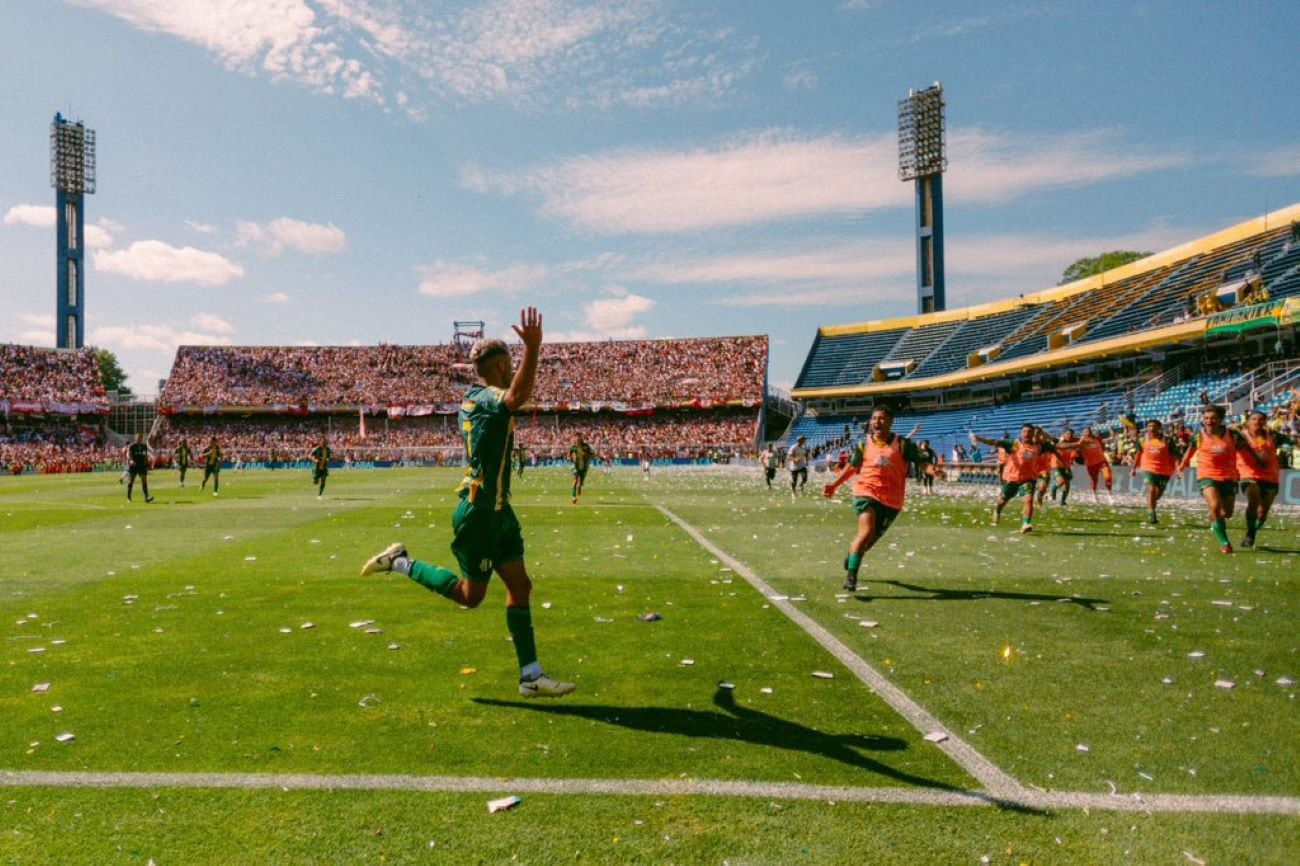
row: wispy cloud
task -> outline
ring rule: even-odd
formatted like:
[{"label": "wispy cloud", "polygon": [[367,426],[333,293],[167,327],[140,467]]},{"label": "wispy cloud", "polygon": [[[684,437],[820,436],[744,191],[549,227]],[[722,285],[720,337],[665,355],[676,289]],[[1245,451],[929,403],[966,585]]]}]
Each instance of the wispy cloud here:
[{"label": "wispy cloud", "polygon": [[281,305],[286,304],[290,301],[290,297],[287,293],[281,292],[275,292],[268,295],[263,299],[265,303]]},{"label": "wispy cloud", "polygon": [[188,247],[177,248],[158,240],[136,241],[125,249],[116,251],[96,251],[92,260],[97,271],[117,274],[141,281],[172,283],[189,283],[206,286],[219,286],[244,275],[244,268],[219,254]]},{"label": "wispy cloud", "polygon": [[55,208],[51,206],[21,204],[13,206],[6,211],[3,221],[4,225],[16,225],[40,228],[51,228],[55,226],[57,217]]},{"label": "wispy cloud", "polygon": [[204,331],[215,334],[231,334],[234,330],[233,325],[213,313],[200,312],[193,315],[190,320],[191,324]]},{"label": "wispy cloud", "polygon": [[434,297],[465,297],[489,291],[517,291],[537,286],[545,277],[548,270],[544,267],[525,265],[518,265],[496,270],[486,270],[470,265],[439,261],[433,265],[420,268],[421,280],[418,290],[422,294]]},{"label": "wispy cloud", "polygon": [[1244,170],[1247,174],[1258,177],[1293,177],[1300,176],[1300,144],[1278,148],[1249,156],[1243,160]]},{"label": "wispy cloud", "polygon": [[231,338],[226,335],[176,327],[169,324],[134,323],[129,325],[107,325],[94,328],[87,336],[88,343],[116,351],[145,351],[173,354],[179,345],[231,345]]},{"label": "wispy cloud", "polygon": [[347,247],[346,232],[331,223],[327,225],[305,222],[285,217],[281,217],[264,224],[241,220],[236,223],[236,245],[240,247],[256,247],[272,255],[280,255],[286,248],[309,255],[325,255],[343,252]]},{"label": "wispy cloud", "polygon": [[[683,151],[625,151],[572,158],[524,171],[495,171],[472,165],[461,169],[462,183],[471,190],[500,195],[540,195],[542,214],[584,231],[603,234],[670,234],[821,217],[854,215],[882,209],[912,207],[911,186],[898,181],[896,135],[809,137],[772,129],[706,148]],[[1045,189],[1086,185],[1186,165],[1190,158],[1178,153],[1143,154],[1125,145],[1118,133],[1097,130],[1056,137],[1027,137],[976,130],[957,130],[949,136],[950,171],[945,193],[955,202],[1001,202]]]},{"label": "wispy cloud", "polygon": [[478,103],[498,100],[592,106],[678,102],[722,96],[753,68],[754,43],[729,32],[695,30],[674,20],[660,0],[630,4],[608,0],[493,0],[463,8],[434,8],[417,0],[211,0],[204,4],[171,0],[70,0],[76,4],[108,13],[142,30],[169,35],[205,49],[230,70],[292,81],[315,91],[369,101],[421,118],[432,104]]}]

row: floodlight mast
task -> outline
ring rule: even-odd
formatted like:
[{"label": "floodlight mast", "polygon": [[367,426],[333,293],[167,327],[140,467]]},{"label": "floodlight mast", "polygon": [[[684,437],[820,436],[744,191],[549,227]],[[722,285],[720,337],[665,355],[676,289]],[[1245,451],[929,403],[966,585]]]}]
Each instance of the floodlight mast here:
[{"label": "floodlight mast", "polygon": [[945,310],[945,293],[943,241],[942,173],[947,168],[944,122],[944,99],[941,82],[936,82],[922,91],[910,90],[908,98],[898,102],[899,138],[899,176],[902,181],[914,180],[916,190],[916,213],[918,314]]},{"label": "floodlight mast", "polygon": [[96,155],[95,132],[80,122],[72,123],[56,113],[50,128],[49,144],[50,158],[50,183],[56,190],[56,346],[61,349],[79,349],[84,346],[85,328],[84,269],[84,196],[95,192],[96,178]]}]

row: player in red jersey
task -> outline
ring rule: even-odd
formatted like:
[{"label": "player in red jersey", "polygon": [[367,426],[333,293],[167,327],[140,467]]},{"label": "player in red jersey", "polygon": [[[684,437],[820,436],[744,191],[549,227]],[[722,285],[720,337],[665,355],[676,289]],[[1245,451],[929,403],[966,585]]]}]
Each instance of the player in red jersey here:
[{"label": "player in red jersey", "polygon": [[1280,478],[1280,466],[1277,453],[1278,445],[1293,444],[1293,438],[1267,428],[1267,417],[1263,411],[1252,410],[1248,415],[1243,435],[1253,450],[1253,455],[1249,452],[1237,452],[1237,467],[1240,478],[1240,489],[1247,497],[1247,506],[1245,515],[1247,530],[1241,546],[1249,548],[1254,546],[1256,533],[1266,520],[1279,490]]},{"label": "player in red jersey", "polygon": [[1195,456],[1197,464],[1197,484],[1208,507],[1212,532],[1219,544],[1221,553],[1229,554],[1234,552],[1227,535],[1226,522],[1233,515],[1239,477],[1237,466],[1238,452],[1247,451],[1258,461],[1258,457],[1241,433],[1224,425],[1225,410],[1222,406],[1208,405],[1202,408],[1202,428],[1192,437],[1189,447],[1179,462],[1175,472],[1181,473]]},{"label": "player in red jersey", "polygon": [[853,505],[858,517],[857,534],[851,543],[845,563],[844,589],[855,592],[862,557],[883,535],[903,508],[909,464],[917,464],[923,472],[932,473],[933,469],[924,452],[908,438],[892,433],[893,413],[888,407],[881,406],[874,408],[869,424],[869,435],[856,448],[849,464],[834,481],[824,486],[823,495],[831,499],[839,487],[853,477]]},{"label": "player in red jersey", "polygon": [[1152,419],[1147,422],[1145,439],[1141,442],[1139,459],[1133,464],[1131,475],[1135,477],[1141,469],[1147,496],[1149,513],[1148,522],[1153,525],[1158,524],[1157,505],[1175,471],[1176,461],[1171,448],[1171,442],[1165,437],[1162,422]]}]

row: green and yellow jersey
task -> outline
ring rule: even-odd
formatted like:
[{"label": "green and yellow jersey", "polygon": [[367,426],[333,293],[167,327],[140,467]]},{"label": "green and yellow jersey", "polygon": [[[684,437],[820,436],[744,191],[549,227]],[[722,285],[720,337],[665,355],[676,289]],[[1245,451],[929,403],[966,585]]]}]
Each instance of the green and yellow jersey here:
[{"label": "green and yellow jersey", "polygon": [[514,451],[514,417],[504,403],[505,390],[485,385],[474,385],[466,392],[458,413],[458,421],[468,465],[465,476],[458,488],[458,494],[473,505],[498,510],[509,500],[510,458]]}]

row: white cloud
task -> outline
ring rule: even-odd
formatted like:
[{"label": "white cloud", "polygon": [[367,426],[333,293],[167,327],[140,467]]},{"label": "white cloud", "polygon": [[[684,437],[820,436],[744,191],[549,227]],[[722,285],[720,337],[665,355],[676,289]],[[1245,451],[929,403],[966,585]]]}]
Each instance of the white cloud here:
[{"label": "white cloud", "polygon": [[283,292],[274,292],[264,298],[264,302],[272,304],[286,304],[290,301],[290,296]]},{"label": "white cloud", "polygon": [[447,263],[439,261],[433,265],[420,268],[421,280],[418,291],[422,294],[437,297],[464,297],[488,291],[503,291],[508,292],[530,288],[537,285],[546,277],[547,268],[538,266],[518,265],[494,271],[483,270],[469,265]]},{"label": "white cloud", "polygon": [[860,284],[864,281],[914,273],[915,255],[910,238],[886,240],[857,241],[783,251],[758,252],[711,257],[687,258],[644,265],[629,271],[630,276],[636,279],[669,284],[774,284],[792,286]]},{"label": "white cloud", "polygon": [[147,351],[173,353],[179,345],[231,345],[229,336],[188,329],[180,329],[168,324],[141,324],[121,326],[109,325],[94,328],[87,337],[88,343],[116,351]]},{"label": "white cloud", "polygon": [[600,299],[584,303],[583,308],[587,325],[600,333],[625,338],[641,337],[644,333],[644,328],[632,326],[632,320],[656,307],[656,302],[648,298],[620,290],[615,293],[619,296]]},{"label": "white cloud", "polygon": [[55,208],[51,206],[20,204],[12,207],[6,212],[3,221],[4,225],[23,225],[38,228],[53,228],[56,224],[57,216]]},{"label": "white cloud", "polygon": [[234,330],[233,326],[228,322],[213,313],[199,312],[192,316],[190,320],[191,324],[204,331],[216,334],[231,334]]},{"label": "white cloud", "polygon": [[96,251],[92,260],[97,271],[117,274],[141,281],[175,283],[191,283],[208,286],[219,286],[244,275],[244,269],[219,254],[188,247],[177,248],[157,240],[135,241],[127,249],[116,251]]},{"label": "white cloud", "polygon": [[[472,190],[501,195],[528,193],[541,195],[541,213],[593,233],[677,233],[913,207],[912,186],[898,180],[896,135],[807,137],[784,131],[772,130],[730,141],[713,148],[688,151],[628,151],[572,158],[524,172],[494,172],[470,165],[461,170],[462,183]],[[949,134],[950,169],[945,185],[950,202],[1001,202],[1044,189],[1087,185],[1186,165],[1189,158],[1178,153],[1143,154],[1125,145],[1114,132],[1092,131],[1056,137],[1027,137],[962,129]]]},{"label": "white cloud", "polygon": [[475,4],[431,4],[390,0],[212,0],[71,0],[116,17],[143,31],[166,34],[210,51],[227,69],[292,81],[319,92],[391,106],[417,120],[427,115],[424,99],[452,105],[497,100],[558,103],[574,106],[640,105],[720,98],[755,67],[755,40],[724,30],[693,30],[680,24],[660,0],[631,4],[614,0],[490,0]]},{"label": "white cloud", "polygon": [[816,90],[819,83],[819,78],[815,73],[803,68],[795,68],[788,72],[783,81],[785,89],[792,92],[808,92]]},{"label": "white cloud", "polygon": [[84,226],[85,240],[86,246],[91,249],[106,249],[112,246],[114,239],[111,232],[103,226],[105,221],[101,221],[100,224],[95,224]]},{"label": "white cloud", "polygon": [[345,232],[332,224],[325,225],[305,222],[285,217],[280,217],[264,225],[246,221],[238,221],[236,226],[237,246],[255,246],[263,249],[273,256],[283,252],[286,248],[309,255],[335,254],[346,250],[347,241]]},{"label": "white cloud", "polygon": [[1291,177],[1300,176],[1300,145],[1282,147],[1254,155],[1247,160],[1245,168],[1246,173],[1258,177]]},{"label": "white cloud", "polygon": [[217,56],[228,69],[249,73],[260,69],[276,79],[290,79],[319,92],[383,102],[380,85],[370,67],[355,57],[347,57],[328,21],[321,21],[307,0],[208,0],[202,3],[171,0],[74,0],[80,5],[101,10],[145,31],[163,33],[201,47]]},{"label": "white cloud", "polygon": [[191,220],[185,220],[184,224],[193,231],[200,234],[209,235],[214,234],[217,230],[215,226],[207,223]]}]

